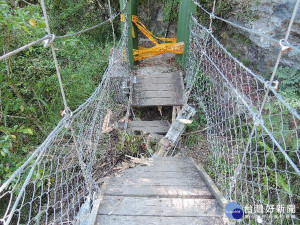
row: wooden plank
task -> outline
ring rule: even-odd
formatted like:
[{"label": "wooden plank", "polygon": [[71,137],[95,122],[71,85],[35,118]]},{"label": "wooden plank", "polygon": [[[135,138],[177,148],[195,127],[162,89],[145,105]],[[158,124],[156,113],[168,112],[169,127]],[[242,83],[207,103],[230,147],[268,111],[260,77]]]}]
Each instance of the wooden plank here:
[{"label": "wooden plank", "polygon": [[129,169],[125,171],[120,174],[118,174],[118,177],[128,177],[130,176],[132,178],[146,178],[150,179],[161,178],[172,178],[183,179],[189,177],[199,177],[201,181],[201,175],[197,169],[193,170],[189,169],[191,168],[184,169],[180,171],[162,171],[154,173],[148,172],[142,171],[144,170],[139,170],[139,167],[136,168],[132,169]]},{"label": "wooden plank", "polygon": [[140,172],[141,173],[148,173],[169,172],[181,172],[185,173],[192,172],[198,172],[197,168],[194,165],[190,158],[184,158],[164,157],[158,157],[156,158],[152,158],[147,161],[151,166],[144,166],[128,169],[122,172],[122,174],[125,173],[136,173]]},{"label": "wooden plank", "polygon": [[137,127],[135,128],[128,128],[128,130],[133,131],[139,131],[151,134],[162,134],[162,135],[167,133],[169,129],[169,127]]},{"label": "wooden plank", "polygon": [[181,95],[177,92],[173,90],[165,90],[161,91],[155,90],[144,90],[139,93],[136,93],[136,97],[137,95],[140,99],[145,98],[179,98]]},{"label": "wooden plank", "polygon": [[98,215],[97,222],[97,224],[106,225],[139,225],[143,224],[148,225],[220,225],[225,224],[223,221],[221,216],[217,216],[211,217],[212,216],[192,217],[180,217],[176,216],[172,217],[150,216],[123,216],[113,215],[109,216],[103,215]]},{"label": "wooden plank", "polygon": [[195,167],[191,158],[192,157],[161,157],[155,156],[157,157],[149,158],[149,161],[152,161],[156,163],[160,163],[162,164],[166,162],[170,162],[176,164],[183,164],[187,163],[193,165]]},{"label": "wooden plank", "polygon": [[157,84],[147,83],[140,84],[135,83],[133,86],[134,90],[134,92],[149,91],[172,91],[176,90],[176,84],[172,83],[168,84]]},{"label": "wooden plank", "polygon": [[145,75],[143,74],[139,74],[139,73],[135,76],[139,79],[136,80],[149,79],[154,79],[154,78],[158,79],[162,79],[166,78],[164,79],[180,80],[181,78],[181,74],[179,72],[167,73],[157,73],[153,72],[153,73]]},{"label": "wooden plank", "polygon": [[157,65],[159,66],[150,66],[146,65],[148,66],[142,67],[137,68],[137,73],[138,75],[147,76],[154,74],[161,74],[168,73],[172,72],[169,65],[167,66]]},{"label": "wooden plank", "polygon": [[133,94],[132,105],[135,106],[179,106],[183,105],[184,100],[183,99],[184,86],[183,85],[183,79],[181,73],[178,72],[158,74],[147,76],[137,75],[136,79],[136,83],[134,85],[133,90],[134,88]]},{"label": "wooden plank", "polygon": [[[152,72],[145,72],[138,70],[136,74],[137,77],[143,78],[160,77],[169,77],[180,78],[182,76],[182,72],[177,71],[171,72],[162,72],[158,70],[154,71],[156,70],[150,70]],[[146,70],[149,70],[148,67]]]},{"label": "wooden plank", "polygon": [[156,120],[152,121],[131,121],[129,122],[129,126],[134,127],[152,126],[168,126],[170,125],[168,121],[164,120]]},{"label": "wooden plank", "polygon": [[194,164],[190,164],[191,160],[186,160],[180,163],[174,163],[174,161],[159,160],[155,160],[151,166],[142,167],[138,167],[126,170],[122,173],[117,175],[111,179],[111,184],[115,186],[138,184],[139,185],[177,185],[194,186],[203,185],[204,183],[202,180],[201,175],[198,171]]},{"label": "wooden plank", "polygon": [[130,185],[134,184],[141,185],[167,185],[171,186],[174,185],[178,185],[193,186],[198,185],[201,179],[201,177],[200,176],[196,177],[189,177],[183,178],[179,180],[178,178],[168,177],[164,178],[164,177],[153,178],[149,178],[143,177],[145,178],[139,177],[124,177],[123,175],[122,179],[112,178],[111,182],[115,185]]},{"label": "wooden plank", "polygon": [[181,122],[180,123],[180,119],[189,119],[194,116],[196,112],[195,109],[190,106],[186,104],[183,108],[179,115],[178,115],[176,119],[172,124],[168,132],[165,137],[167,139],[173,143],[174,145],[178,141],[181,135],[184,131],[186,126],[187,125]]},{"label": "wooden plank", "polygon": [[162,73],[154,72],[150,74],[142,74],[138,73],[136,76],[140,79],[147,78],[168,78],[179,79],[180,77],[181,76],[174,73]]},{"label": "wooden plank", "polygon": [[155,197],[186,198],[192,198],[213,199],[214,195],[208,190],[205,183],[201,183],[201,184],[193,186],[181,186],[179,185],[175,186],[153,185],[135,185],[137,184],[120,186],[112,184],[109,185],[104,195],[112,195],[142,197]]},{"label": "wooden plank", "polygon": [[172,198],[158,198],[136,197],[110,196],[105,196],[99,210],[99,215],[128,215],[135,216],[137,215],[152,216],[213,216],[222,215],[222,211],[218,204],[217,200],[211,199],[194,199]]},{"label": "wooden plank", "polygon": [[156,78],[137,78],[136,83],[139,84],[170,84],[176,84],[174,85],[179,86],[181,81],[181,78],[179,77],[158,77]]},{"label": "wooden plank", "polygon": [[133,98],[133,101],[132,106],[175,106],[182,106],[183,104],[183,99],[165,98],[146,98],[138,99],[137,101],[137,98]]},{"label": "wooden plank", "polygon": [[202,165],[200,164],[197,165],[194,160],[192,160],[194,164],[199,171],[202,177],[202,178],[205,182],[210,191],[212,192],[223,209],[225,209],[225,208],[228,203],[228,202],[211,179],[209,175],[206,172]]},{"label": "wooden plank", "polygon": [[128,130],[136,131],[140,131],[148,133],[166,134],[168,132],[170,125],[168,121],[164,121],[132,121],[128,123]]},{"label": "wooden plank", "polygon": [[138,167],[140,171],[143,171],[145,173],[149,173],[154,172],[152,173],[165,172],[181,172],[188,169],[193,169],[195,168],[189,165],[184,165],[180,166],[176,165],[170,165],[168,166],[167,164],[163,166],[158,166],[150,167],[146,166]]}]

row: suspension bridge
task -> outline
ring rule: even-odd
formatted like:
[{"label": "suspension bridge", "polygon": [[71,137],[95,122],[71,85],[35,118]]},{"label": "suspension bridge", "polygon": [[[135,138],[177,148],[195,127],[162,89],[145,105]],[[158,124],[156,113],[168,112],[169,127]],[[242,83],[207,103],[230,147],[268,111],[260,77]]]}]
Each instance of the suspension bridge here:
[{"label": "suspension bridge", "polygon": [[[215,15],[216,0],[211,11],[195,0],[180,1],[177,39],[164,39],[155,37],[137,18],[137,1],[133,0],[128,1],[122,0],[120,13],[113,15],[110,8],[110,19],[95,26],[72,34],[58,37],[52,34],[44,1],[40,0],[48,33],[45,37],[21,47],[0,57],[2,61],[28,48],[43,42],[44,46],[51,48],[65,109],[63,118],[45,140],[17,170],[0,186],[0,200],[7,204],[0,213],[0,224],[227,224],[237,221],[244,224],[299,224],[299,164],[300,156],[299,129],[300,117],[298,109],[293,108],[277,91],[276,74],[282,58],[291,51],[300,54],[296,43],[289,43],[289,38],[296,15],[299,11],[300,0],[295,1],[295,6],[284,37],[281,40]],[[56,40],[78,35],[110,22],[114,32],[113,21],[120,16],[122,23],[122,36],[111,52],[109,64],[97,89],[83,104],[73,111],[68,107],[55,49]],[[267,80],[248,68],[230,53],[220,42],[214,34],[213,27],[215,19],[277,44],[278,54],[271,77]],[[139,166],[108,176],[106,172],[112,168],[106,167],[112,137],[109,133],[120,128],[125,132],[134,132],[157,133],[163,135],[158,142],[158,149],[151,159],[134,159]],[[209,157],[211,162],[208,166],[196,164],[191,158],[173,157],[178,142],[186,126],[191,120],[198,109],[204,111],[207,122],[206,135],[210,150]],[[132,108],[143,108],[148,106],[156,107],[160,112],[163,106],[173,107],[172,120],[136,120]],[[139,66],[133,62],[147,58],[148,62],[156,58],[151,58],[165,53],[178,54],[175,58],[182,63],[184,70],[171,71],[165,55],[158,59],[164,63]],[[228,202],[236,202],[241,205],[245,215],[237,220],[225,216],[225,207]],[[153,42],[154,47],[146,49],[138,46],[138,29]],[[209,25],[205,26],[198,21],[197,10],[209,17]]]}]

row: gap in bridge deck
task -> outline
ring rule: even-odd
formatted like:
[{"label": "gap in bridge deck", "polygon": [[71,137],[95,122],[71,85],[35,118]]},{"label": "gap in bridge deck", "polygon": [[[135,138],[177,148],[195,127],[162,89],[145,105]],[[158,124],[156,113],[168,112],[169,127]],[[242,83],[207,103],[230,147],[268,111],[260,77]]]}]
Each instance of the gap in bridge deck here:
[{"label": "gap in bridge deck", "polygon": [[183,78],[183,73],[179,66],[175,60],[175,54],[170,53],[147,59],[141,61],[135,66],[134,71],[135,75],[133,81],[133,87],[132,106],[134,109],[135,117],[130,118],[137,121],[128,122],[128,130],[133,131],[139,131],[149,133],[166,134],[172,122],[172,114],[174,106],[183,106],[183,100],[184,89]]},{"label": "gap in bridge deck", "polygon": [[[124,171],[111,177],[109,182],[102,191],[102,201],[99,208],[96,224],[115,225],[129,225],[152,224],[162,225],[167,224],[185,225],[188,224],[209,225],[224,224],[222,207],[219,204],[217,199],[204,180],[202,174],[196,167],[190,158],[159,157],[157,156],[146,160],[146,166],[135,167]],[[144,60],[135,68],[136,77],[133,86],[133,100],[132,105],[135,116],[131,115],[128,127],[129,132],[135,131],[152,134],[155,133],[160,140],[166,139],[162,135],[175,129],[174,124],[178,123],[174,114],[183,104],[184,85],[183,84],[183,72],[177,67],[174,54],[168,54]],[[186,105],[181,111],[186,112]],[[174,121],[170,130],[170,127],[173,119]],[[186,125],[182,124],[182,128]]]}]

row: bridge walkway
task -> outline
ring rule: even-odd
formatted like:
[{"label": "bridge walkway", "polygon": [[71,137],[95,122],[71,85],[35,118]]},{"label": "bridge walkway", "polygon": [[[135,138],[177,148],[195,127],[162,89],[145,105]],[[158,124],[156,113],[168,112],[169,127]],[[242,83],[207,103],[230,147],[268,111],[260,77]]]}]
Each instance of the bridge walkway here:
[{"label": "bridge walkway", "polygon": [[166,224],[185,224],[212,225],[221,224],[225,224],[226,220],[224,217],[223,207],[226,201],[220,194],[203,169],[198,169],[191,158],[157,157],[148,159],[147,166],[144,166],[128,169],[119,174],[113,176],[105,187],[103,191],[97,217],[96,224],[106,225],[115,225]]}]

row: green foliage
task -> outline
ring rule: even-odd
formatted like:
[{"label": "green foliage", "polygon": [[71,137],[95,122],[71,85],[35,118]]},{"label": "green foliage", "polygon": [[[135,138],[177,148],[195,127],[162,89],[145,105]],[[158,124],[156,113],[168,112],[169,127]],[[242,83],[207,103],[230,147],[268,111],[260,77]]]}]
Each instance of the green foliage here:
[{"label": "green foliage", "polygon": [[[231,14],[232,10],[232,6],[229,2],[225,1],[218,1],[216,2],[215,11],[215,15],[219,16],[223,18],[228,18]],[[209,15],[204,12],[203,10],[198,7],[197,8],[198,12],[197,10],[196,16],[200,19],[199,20],[203,25],[208,26],[210,21],[210,19]],[[199,3],[204,6],[204,8],[208,10],[210,12],[212,12],[214,0],[200,0]],[[213,22],[215,29],[215,31],[218,31],[224,29],[224,22],[222,22],[218,20],[214,20]]]},{"label": "green foliage", "polygon": [[285,66],[287,67],[280,67],[277,72],[276,76],[280,82],[279,88],[279,92],[294,108],[300,108],[300,70]]},{"label": "green foliage", "polygon": [[28,141],[28,136],[33,134],[32,129],[21,126],[16,125],[12,128],[8,128],[0,125],[0,155],[1,153],[0,162],[0,185],[5,180],[10,177],[10,176],[14,171],[16,167],[20,166],[22,162],[20,159],[22,157],[26,158],[30,149],[26,146],[24,146],[24,142]]},{"label": "green foliage", "polygon": [[[90,27],[99,23],[104,20],[107,20],[110,16],[108,8],[108,0],[54,0],[47,2],[48,9],[50,16],[50,24],[56,35],[63,35],[71,32],[78,31]],[[109,41],[112,39],[111,24],[109,23],[94,30],[90,31],[85,35],[93,38],[94,41],[103,42]],[[119,1],[111,1],[112,13],[120,10]],[[119,25],[119,19],[113,22],[115,25]],[[117,33],[119,31],[116,29]]]},{"label": "green foliage", "polygon": [[[31,152],[40,144],[61,118],[60,111],[64,108],[50,48],[46,49],[41,45],[36,45],[0,63],[0,127],[0,151],[1,155],[0,176],[2,183],[18,167],[23,163]],[[107,26],[84,35],[55,41],[55,46],[69,107],[74,110],[91,95],[101,80],[101,77],[107,66],[111,47],[110,36],[105,34],[111,33],[111,24]],[[35,5],[21,4],[12,4],[8,1],[0,0],[0,31],[1,35],[0,42],[1,46],[0,55],[15,49],[46,35],[45,24],[39,4]],[[98,7],[91,7],[91,2],[80,0],[75,2],[71,1],[66,2],[62,1],[60,6],[59,1],[48,2],[48,10],[51,24],[52,32],[58,35],[81,30],[83,25],[89,27],[100,22]],[[84,13],[85,17],[78,23],[78,17],[62,15],[69,13]],[[79,5],[71,12],[72,3]],[[106,11],[102,16],[106,17],[110,14]],[[104,35],[100,35],[101,29],[105,29]]]},{"label": "green foliage", "polygon": [[200,107],[199,107],[195,115],[192,119],[193,122],[192,123],[187,125],[186,131],[186,135],[183,141],[185,145],[192,147],[193,146],[197,145],[203,138],[203,134],[200,132],[198,132],[204,128],[202,127],[206,127],[206,118],[204,113]]},{"label": "green foliage", "polygon": [[178,16],[178,12],[180,1],[181,0],[164,0],[164,7],[163,16],[164,20],[166,23],[177,24]]},{"label": "green foliage", "polygon": [[245,45],[250,45],[252,43],[250,39],[246,36],[242,34],[238,33],[235,33],[233,36],[233,38],[240,42],[241,43]]},{"label": "green foliage", "polygon": [[256,10],[260,5],[261,4],[259,0],[247,0],[242,2],[241,2],[239,6],[239,10],[236,10],[235,14],[235,18],[240,21],[241,20],[243,20],[249,22],[255,22],[259,17],[257,14],[257,10]]},{"label": "green foliage", "polygon": [[119,141],[116,146],[116,148],[119,152],[120,151],[124,152],[125,155],[139,156],[141,154],[146,154],[153,153],[153,149],[151,148],[151,144],[145,142],[143,137],[144,136],[126,132],[119,132]]}]

